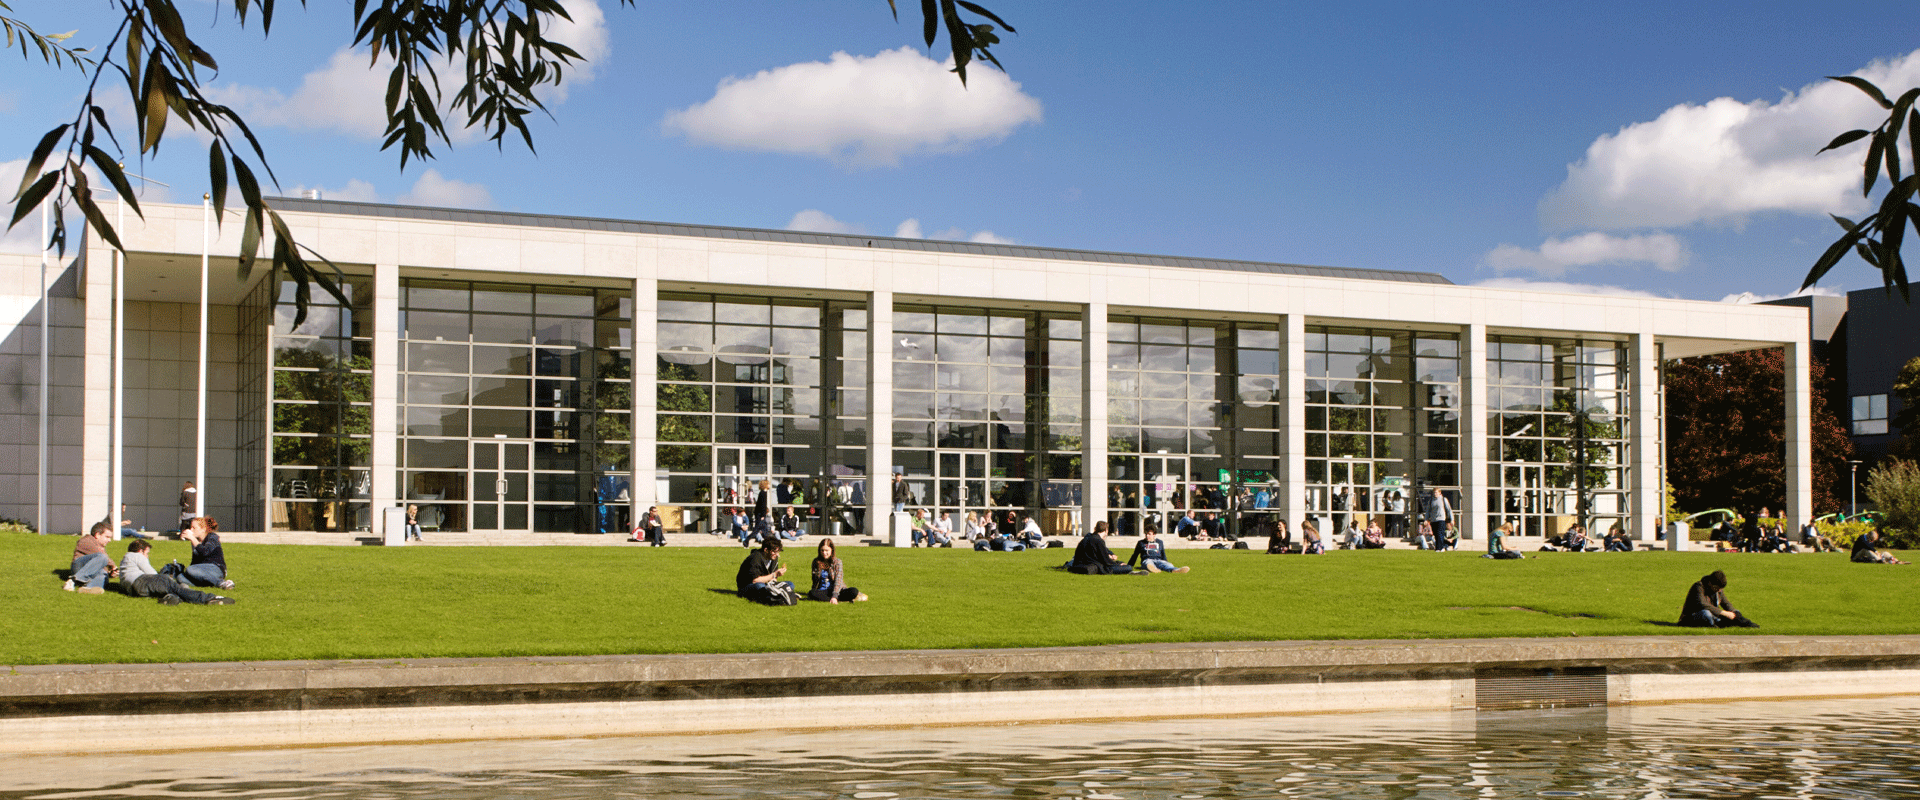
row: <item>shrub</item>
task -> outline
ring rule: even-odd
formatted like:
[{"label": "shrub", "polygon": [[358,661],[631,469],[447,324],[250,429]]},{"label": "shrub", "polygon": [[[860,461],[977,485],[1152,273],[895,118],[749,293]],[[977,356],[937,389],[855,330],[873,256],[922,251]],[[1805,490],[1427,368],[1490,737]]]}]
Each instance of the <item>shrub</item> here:
[{"label": "shrub", "polygon": [[1871,524],[1861,521],[1840,522],[1824,521],[1817,524],[1819,531],[1828,537],[1835,545],[1843,550],[1849,550],[1856,539],[1872,528]]},{"label": "shrub", "polygon": [[35,533],[36,531],[30,523],[9,518],[0,518],[0,532],[9,533]]},{"label": "shrub", "polygon": [[1865,492],[1885,521],[1889,546],[1898,549],[1912,549],[1920,544],[1920,466],[1913,461],[1895,460],[1874,469],[1869,475]]}]

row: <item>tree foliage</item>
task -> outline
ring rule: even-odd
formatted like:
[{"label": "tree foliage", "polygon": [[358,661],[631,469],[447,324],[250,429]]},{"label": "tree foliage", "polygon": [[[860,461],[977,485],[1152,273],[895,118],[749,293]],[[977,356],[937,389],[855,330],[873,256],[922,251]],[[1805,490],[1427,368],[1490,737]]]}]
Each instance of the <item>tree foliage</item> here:
[{"label": "tree foliage", "polygon": [[1908,279],[1901,254],[1906,229],[1911,225],[1920,232],[1920,206],[1913,202],[1916,189],[1920,189],[1920,172],[1908,174],[1903,168],[1901,154],[1903,130],[1908,138],[1904,145],[1911,157],[1920,157],[1920,112],[1914,105],[1920,98],[1920,86],[1906,91],[1896,100],[1890,100],[1875,84],[1855,76],[1830,76],[1831,80],[1842,81],[1862,91],[1889,113],[1874,130],[1855,129],[1838,135],[1820,153],[1866,139],[1869,145],[1863,164],[1862,196],[1869,198],[1883,170],[1889,184],[1877,210],[1858,222],[1836,215],[1830,215],[1845,233],[1827,248],[1808,273],[1802,288],[1811,287],[1851,251],[1880,271],[1885,285],[1899,288],[1903,297],[1910,300]]},{"label": "tree foliage", "polygon": [[1902,406],[1890,421],[1890,428],[1900,434],[1900,438],[1890,445],[1887,452],[1889,456],[1911,460],[1920,460],[1920,357],[1915,357],[1904,364],[1892,386],[1892,393]]},{"label": "tree foliage", "polygon": [[[277,185],[264,148],[237,111],[209,100],[202,90],[220,71],[215,56],[190,37],[176,0],[110,0],[122,18],[98,53],[64,44],[73,34],[43,34],[13,15],[11,7],[0,0],[0,21],[9,51],[17,43],[25,59],[37,53],[46,64],[87,73],[87,88],[72,118],[46,132],[35,146],[15,194],[9,230],[44,201],[53,202],[53,224],[48,245],[65,255],[70,236],[63,210],[71,205],[105,244],[124,251],[120,237],[94,197],[87,170],[92,168],[138,215],[142,213],[122,165],[127,152],[107,118],[104,77],[122,77],[134,120],[133,152],[140,158],[156,157],[171,119],[211,138],[207,159],[211,200],[223,225],[230,184],[238,187],[243,208],[239,268],[243,280],[255,266],[263,241],[270,241],[271,265],[296,283],[296,324],[304,320],[314,284],[343,302],[338,267],[298,241],[262,190],[260,175]],[[582,56],[570,47],[547,37],[554,21],[571,19],[561,0],[353,0],[351,46],[368,48],[372,66],[387,65],[390,72],[385,98],[387,123],[381,150],[397,150],[402,169],[412,160],[433,158],[435,146],[452,143],[442,111],[454,117],[454,127],[484,130],[499,148],[512,133],[532,151],[534,142],[526,117],[547,111],[537,93],[545,85],[557,85]],[[1000,67],[989,47],[999,43],[993,24],[968,19],[968,13],[1014,30],[992,12],[968,0],[922,0],[923,35],[930,48],[944,28],[963,85],[968,64],[980,59]],[[263,38],[269,36],[276,12],[276,0],[225,0],[241,27],[256,21]]]},{"label": "tree foliage", "polygon": [[1893,460],[1874,469],[1868,477],[1864,491],[1883,519],[1891,540],[1891,546],[1902,549],[1920,548],[1920,464],[1906,460]]},{"label": "tree foliage", "polygon": [[[1666,383],[1668,473],[1678,505],[1693,511],[1725,507],[1744,511],[1782,507],[1786,496],[1784,419],[1786,406],[1783,350],[1769,349],[1677,360],[1668,365]],[[1820,360],[1811,361],[1814,513],[1840,510],[1845,483],[1845,463],[1852,453],[1852,442],[1824,390],[1829,379]]]}]

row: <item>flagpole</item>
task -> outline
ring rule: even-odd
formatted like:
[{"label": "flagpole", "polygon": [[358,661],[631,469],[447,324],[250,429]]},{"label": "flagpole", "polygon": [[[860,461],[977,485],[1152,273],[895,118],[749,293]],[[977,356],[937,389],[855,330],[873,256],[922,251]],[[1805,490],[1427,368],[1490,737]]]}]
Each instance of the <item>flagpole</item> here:
[{"label": "flagpole", "polygon": [[49,205],[43,201],[41,206],[42,248],[39,279],[40,335],[39,359],[40,375],[38,419],[38,466],[36,527],[39,534],[48,534],[47,482],[48,477],[50,385],[49,376],[49,300],[47,286],[50,244]]},{"label": "flagpole", "polygon": [[209,492],[206,481],[207,387],[209,263],[211,220],[212,208],[209,194],[203,194],[203,241],[200,274],[197,387],[195,466],[195,517],[205,516],[206,497]]}]

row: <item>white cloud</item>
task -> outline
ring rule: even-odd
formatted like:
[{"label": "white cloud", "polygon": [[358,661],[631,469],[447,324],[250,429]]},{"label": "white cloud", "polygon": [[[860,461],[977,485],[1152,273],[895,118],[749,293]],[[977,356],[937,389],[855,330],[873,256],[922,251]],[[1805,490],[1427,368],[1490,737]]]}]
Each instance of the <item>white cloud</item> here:
[{"label": "white cloud", "polygon": [[1599,295],[1642,298],[1661,299],[1669,296],[1641,290],[1608,285],[1588,284],[1548,281],[1537,281],[1515,278],[1494,278],[1471,284],[1479,287],[1553,293]]},{"label": "white cloud", "polygon": [[1018,127],[1041,120],[1042,105],[1001,72],[987,68],[973,70],[966,88],[943,65],[907,47],[864,57],[835,52],[828,62],[804,62],[759,72],[751,77],[723,79],[712,99],[666,115],[662,128],[700,143],[730,148],[818,156],[849,167],[896,166],[905,155],[957,152],[1005,138]]},{"label": "white cloud", "polygon": [[917,218],[910,218],[897,225],[893,235],[897,238],[910,238],[917,239],[925,237],[920,224]]},{"label": "white cloud", "polygon": [[1690,255],[1685,243],[1673,235],[1664,233],[1622,236],[1593,232],[1569,237],[1548,239],[1536,250],[1503,243],[1485,255],[1485,263],[1500,273],[1527,271],[1546,277],[1559,277],[1583,267],[1605,264],[1648,263],[1663,271],[1679,271],[1689,262]]},{"label": "white cloud", "polygon": [[[331,131],[362,139],[380,138],[386,128],[385,96],[390,74],[390,62],[373,63],[366,51],[343,49],[336,51],[322,68],[304,75],[300,87],[289,96],[276,88],[238,84],[209,86],[206,92],[211,99],[236,108],[251,126]],[[588,60],[601,60],[611,52],[604,14],[595,0],[565,0],[572,22],[554,19],[548,23],[547,37],[571,46]],[[561,85],[540,90],[541,98],[550,104],[566,100],[568,86],[589,82],[595,77],[591,62],[567,68]],[[435,66],[449,95],[464,75],[464,64],[448,60]],[[443,107],[441,116],[448,124],[448,134],[456,143],[471,140],[481,133],[458,125],[465,115],[449,115]]]},{"label": "white cloud", "polygon": [[1816,286],[1809,289],[1804,289],[1784,294],[1756,294],[1752,292],[1743,292],[1724,296],[1717,302],[1736,304],[1750,304],[1782,299],[1791,297],[1810,296],[1844,297],[1846,292],[1823,287]]},{"label": "white cloud", "polygon": [[410,190],[397,199],[401,204],[461,208],[491,208],[493,203],[489,190],[483,185],[445,178],[435,170],[427,169]]},{"label": "white cloud", "polygon": [[806,209],[796,214],[786,225],[786,229],[821,233],[858,235],[867,233],[861,226],[843,222],[817,209]]},{"label": "white cloud", "polygon": [[[411,189],[390,200],[398,204],[456,208],[490,208],[494,206],[490,191],[484,185],[447,178],[434,169],[428,169],[416,180]],[[296,185],[288,189],[289,196],[300,196],[306,192],[317,189],[322,199],[355,202],[387,202],[371,182],[355,178],[336,188],[318,186]]]},{"label": "white cloud", "polygon": [[[1859,195],[1861,143],[1816,157],[1815,153],[1844,129],[1874,127],[1885,113],[1861,92],[1840,82],[1824,81],[1785,94],[1779,101],[1716,99],[1701,105],[1685,104],[1668,109],[1654,120],[1632,124],[1594,141],[1580,161],[1568,166],[1568,179],[1540,202],[1540,217],[1547,230],[1661,228],[1715,221],[1740,224],[1750,215],[1763,212],[1810,214],[1858,212],[1866,203]],[[1890,91],[1920,83],[1920,50],[1891,61],[1878,61],[1855,73]]]}]

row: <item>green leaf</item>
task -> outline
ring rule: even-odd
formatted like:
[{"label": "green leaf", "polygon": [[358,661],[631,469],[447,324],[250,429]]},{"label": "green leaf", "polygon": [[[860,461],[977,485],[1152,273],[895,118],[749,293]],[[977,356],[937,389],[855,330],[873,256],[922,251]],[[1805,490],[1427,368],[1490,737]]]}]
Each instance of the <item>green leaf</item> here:
[{"label": "green leaf", "polygon": [[959,0],[959,5],[996,23],[1008,31],[1017,33],[1016,29],[993,13],[985,8],[966,0]]},{"label": "green leaf", "polygon": [[229,188],[225,153],[221,143],[217,138],[210,146],[209,159],[209,179],[211,199],[215,214],[216,227],[224,224],[224,208]]},{"label": "green leaf", "polygon": [[[1857,225],[1849,226],[1849,231],[1833,243],[1816,262],[1810,270],[1803,283],[1801,288],[1805,289],[1813,286],[1832,269],[1859,240],[1863,234],[1862,228]],[[1835,216],[1836,221],[1843,221],[1843,226],[1847,226],[1843,219]]]},{"label": "green leaf", "polygon": [[[32,212],[57,184],[61,173],[58,169],[47,172],[17,195],[17,200],[12,218],[8,226],[9,230]],[[28,173],[30,177],[34,173]]]},{"label": "green leaf", "polygon": [[49,131],[35,147],[23,172],[22,179],[15,193],[16,198],[25,192],[37,174],[41,172],[53,149],[61,138],[71,127],[71,123],[60,125]]},{"label": "green leaf", "polygon": [[1828,215],[1845,230],[1852,231],[1857,227],[1856,223],[1847,218],[1832,214]]},{"label": "green leaf", "polygon": [[120,165],[114,161],[110,155],[91,145],[83,146],[84,154],[113,186],[120,198],[139,213],[137,198]]},{"label": "green leaf", "polygon": [[940,14],[938,9],[936,0],[922,0],[923,28],[924,39],[927,47],[932,47],[936,40],[939,27]]},{"label": "green leaf", "polygon": [[1853,76],[1828,76],[1829,79],[1846,83],[1855,87],[1865,93],[1884,109],[1891,109],[1892,105],[1878,87],[1864,79]]},{"label": "green leaf", "polygon": [[1834,138],[1831,142],[1816,153],[1825,152],[1851,143],[1869,135],[1869,131],[1862,129],[1856,129],[1842,134]]},{"label": "green leaf", "polygon": [[157,49],[150,63],[143,89],[144,93],[135,107],[144,111],[138,111],[143,132],[141,153],[155,152],[167,124],[169,100],[167,86],[169,76]]}]

